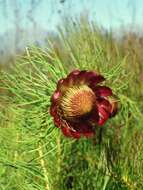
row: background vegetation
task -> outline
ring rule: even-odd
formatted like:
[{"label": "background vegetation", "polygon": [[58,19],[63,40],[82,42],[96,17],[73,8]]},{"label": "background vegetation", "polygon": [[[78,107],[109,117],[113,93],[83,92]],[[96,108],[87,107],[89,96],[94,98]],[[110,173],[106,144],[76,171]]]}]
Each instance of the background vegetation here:
[{"label": "background vegetation", "polygon": [[[26,48],[25,55],[19,58],[14,66],[8,71],[1,70],[0,77],[0,88],[1,92],[0,97],[0,188],[2,190],[69,190],[67,189],[77,190],[143,190],[143,131],[142,127],[143,117],[143,103],[142,99],[143,93],[143,65],[142,61],[143,57],[143,38],[131,33],[125,34],[122,39],[118,40],[114,39],[112,33],[101,32],[96,26],[82,19],[80,22],[66,24],[63,30],[59,29],[59,35],[56,39],[51,37],[48,41],[47,48],[41,49],[37,47]],[[64,137],[59,130],[54,125],[52,119],[49,114],[50,98],[56,86],[57,81],[66,75],[75,68],[93,70],[97,71],[104,75],[106,79],[106,84],[110,86],[118,97],[119,101],[119,112],[117,116],[106,123],[103,128],[99,129],[94,138],[89,139],[83,138],[76,140]]]}]

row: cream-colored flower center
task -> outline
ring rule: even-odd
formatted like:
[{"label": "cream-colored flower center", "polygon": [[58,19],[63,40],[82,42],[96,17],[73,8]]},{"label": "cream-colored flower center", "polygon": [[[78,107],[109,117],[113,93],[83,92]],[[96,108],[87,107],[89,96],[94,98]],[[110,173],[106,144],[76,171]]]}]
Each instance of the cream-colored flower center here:
[{"label": "cream-colored flower center", "polygon": [[95,101],[95,95],[91,88],[85,85],[81,85],[83,86],[74,86],[68,89],[67,91],[61,100],[61,101],[60,105],[65,117],[68,118],[79,117],[83,115],[85,115],[91,111],[93,107],[93,105]]}]

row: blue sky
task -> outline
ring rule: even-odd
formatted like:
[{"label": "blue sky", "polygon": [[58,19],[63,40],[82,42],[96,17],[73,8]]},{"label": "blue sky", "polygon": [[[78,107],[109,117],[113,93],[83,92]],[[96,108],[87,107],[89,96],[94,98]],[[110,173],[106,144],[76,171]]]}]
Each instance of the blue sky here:
[{"label": "blue sky", "polygon": [[[138,28],[143,29],[143,0],[0,0],[0,39],[1,43],[0,48],[6,49],[10,43],[13,48],[17,38],[19,37],[20,41],[19,46],[26,46],[26,44],[35,40],[41,40],[42,36],[48,31],[56,32],[57,26],[58,25],[62,26],[63,22],[63,17],[77,17],[82,14],[83,15],[88,15],[90,20],[96,21],[98,25],[103,27],[108,30],[112,29],[118,31],[117,29],[122,27],[125,29],[134,29],[138,30]],[[18,31],[22,32],[19,36]]]},{"label": "blue sky", "polygon": [[[19,21],[21,26],[26,28],[30,27],[31,23],[28,19],[28,15],[30,10],[30,6],[32,1],[37,3],[32,11],[33,18],[38,25],[45,29],[55,30],[57,25],[62,23],[62,16],[73,16],[82,14],[86,12],[92,20],[96,20],[98,24],[108,29],[111,27],[113,28],[118,27],[122,24],[130,24],[133,20],[133,16],[135,22],[139,25],[143,25],[143,0],[67,0],[63,3],[61,3],[62,0],[0,0],[0,33],[4,33],[6,31],[15,27],[14,22]],[[19,10],[18,17],[19,18],[15,18],[15,9]],[[7,5],[6,7],[3,5]]]}]

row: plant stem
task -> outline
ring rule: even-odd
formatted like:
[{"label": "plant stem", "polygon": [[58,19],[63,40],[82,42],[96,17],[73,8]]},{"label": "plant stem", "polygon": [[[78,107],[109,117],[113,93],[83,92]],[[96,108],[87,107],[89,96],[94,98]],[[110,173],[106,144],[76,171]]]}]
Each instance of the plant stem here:
[{"label": "plant stem", "polygon": [[45,165],[44,156],[42,149],[42,145],[43,144],[39,143],[38,154],[39,152],[40,159],[40,163],[43,170],[45,181],[46,182],[45,187],[46,190],[50,190],[49,181],[48,176],[48,172]]}]

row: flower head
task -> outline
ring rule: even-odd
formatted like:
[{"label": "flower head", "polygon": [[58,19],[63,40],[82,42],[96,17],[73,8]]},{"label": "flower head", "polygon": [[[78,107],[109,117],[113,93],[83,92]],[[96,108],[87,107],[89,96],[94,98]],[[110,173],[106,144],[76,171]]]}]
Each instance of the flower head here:
[{"label": "flower head", "polygon": [[54,119],[55,125],[60,128],[65,136],[76,138],[80,138],[82,135],[88,137],[92,137],[95,131],[95,126],[100,126],[104,124],[108,119],[116,114],[117,110],[117,102],[114,95],[113,95],[112,91],[109,87],[97,85],[101,82],[105,80],[104,77],[92,71],[83,71],[75,70],[69,74],[66,78],[59,80],[57,84],[57,88],[53,95],[51,99],[51,103],[50,112]]}]

